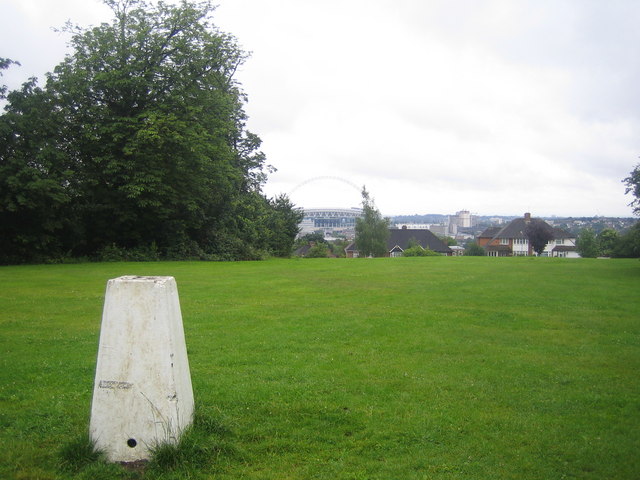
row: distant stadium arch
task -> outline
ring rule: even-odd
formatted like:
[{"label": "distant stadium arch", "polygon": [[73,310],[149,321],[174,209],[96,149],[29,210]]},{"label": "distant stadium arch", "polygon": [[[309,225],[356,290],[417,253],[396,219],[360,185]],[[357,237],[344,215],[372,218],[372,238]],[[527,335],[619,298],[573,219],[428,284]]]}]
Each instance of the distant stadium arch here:
[{"label": "distant stadium arch", "polygon": [[[332,235],[336,234],[343,235],[347,238],[354,238],[356,219],[362,216],[362,208],[304,208],[304,217],[300,225],[300,235],[321,231],[326,235]],[[311,183],[323,181],[337,181],[352,187],[360,196],[361,188],[351,181],[341,177],[335,176],[318,176],[307,179],[295,186],[289,193],[290,197],[294,192]]]},{"label": "distant stadium arch", "polygon": [[341,182],[346,184],[350,186],[360,193],[361,193],[361,188],[354,183],[349,180],[336,176],[316,176],[318,177],[313,177],[305,180],[297,185],[289,192],[289,196],[302,187],[311,183],[319,181],[328,180],[333,180]]}]

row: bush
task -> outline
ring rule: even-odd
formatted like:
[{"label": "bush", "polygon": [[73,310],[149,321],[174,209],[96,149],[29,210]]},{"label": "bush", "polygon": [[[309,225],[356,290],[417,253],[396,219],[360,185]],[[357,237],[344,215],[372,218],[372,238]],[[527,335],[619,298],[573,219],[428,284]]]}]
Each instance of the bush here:
[{"label": "bush", "polygon": [[130,249],[120,247],[115,244],[112,244],[102,248],[97,255],[96,260],[102,262],[110,262],[131,261],[135,262],[156,261],[160,260],[160,252],[154,241],[153,243],[147,246],[140,246]]},{"label": "bush", "polygon": [[613,256],[621,258],[640,258],[640,222],[635,223],[629,231],[622,235],[613,250]]},{"label": "bush", "polygon": [[483,247],[474,242],[469,242],[471,243],[468,243],[465,249],[464,254],[466,256],[483,256],[485,255],[485,251]]},{"label": "bush", "polygon": [[329,251],[328,247],[326,243],[318,243],[310,248],[304,258],[324,258],[328,256]]},{"label": "bush", "polygon": [[435,256],[440,256],[440,254],[434,251],[429,249],[425,249],[418,245],[415,245],[404,250],[403,255],[405,257],[413,257],[420,256],[418,257]]}]

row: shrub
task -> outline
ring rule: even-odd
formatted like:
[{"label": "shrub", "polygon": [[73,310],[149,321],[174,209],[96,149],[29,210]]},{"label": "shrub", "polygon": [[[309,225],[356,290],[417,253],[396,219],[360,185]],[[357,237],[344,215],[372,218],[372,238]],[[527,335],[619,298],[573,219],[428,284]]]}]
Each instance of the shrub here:
[{"label": "shrub", "polygon": [[317,243],[309,249],[304,258],[324,258],[328,256],[329,251],[328,247],[326,243]]},{"label": "shrub", "polygon": [[483,256],[485,255],[485,251],[483,247],[474,242],[469,242],[471,243],[468,243],[465,249],[464,255],[467,256]]},{"label": "shrub", "polygon": [[413,257],[418,256],[422,257],[429,256],[440,256],[440,254],[434,251],[429,249],[425,249],[418,245],[416,245],[408,248],[403,252],[403,256],[408,257]]}]

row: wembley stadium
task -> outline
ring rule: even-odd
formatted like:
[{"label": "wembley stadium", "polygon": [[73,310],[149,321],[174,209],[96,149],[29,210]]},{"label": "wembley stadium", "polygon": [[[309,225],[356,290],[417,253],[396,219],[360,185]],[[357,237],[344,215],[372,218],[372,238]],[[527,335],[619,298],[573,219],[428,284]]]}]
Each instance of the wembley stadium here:
[{"label": "wembley stadium", "polygon": [[300,225],[300,235],[321,231],[326,235],[332,235],[339,234],[344,235],[348,238],[353,237],[355,233],[356,218],[361,217],[363,212],[361,208],[305,208],[303,220]]}]

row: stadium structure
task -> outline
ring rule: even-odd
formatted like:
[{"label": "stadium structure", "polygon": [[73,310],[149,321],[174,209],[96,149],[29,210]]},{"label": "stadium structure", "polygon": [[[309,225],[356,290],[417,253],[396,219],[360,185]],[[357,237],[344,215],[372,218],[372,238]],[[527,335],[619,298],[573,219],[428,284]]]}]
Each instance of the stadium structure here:
[{"label": "stadium structure", "polygon": [[300,236],[310,233],[322,231],[325,236],[342,235],[348,238],[353,238],[355,235],[356,218],[361,217],[363,212],[361,208],[304,208],[304,216],[300,226]]},{"label": "stadium structure", "polygon": [[[303,207],[304,216],[302,221],[299,225],[300,229],[299,236],[303,236],[310,233],[322,232],[326,237],[335,236],[344,236],[347,238],[352,239],[355,235],[356,218],[361,217],[363,213],[362,208],[313,208]],[[352,182],[344,178],[333,176],[321,176],[307,179],[295,187],[289,194],[290,196],[299,189],[313,183],[331,181],[345,184],[360,195],[360,188]],[[325,200],[331,198],[335,201],[331,192],[325,189],[321,191],[324,193]]]}]

